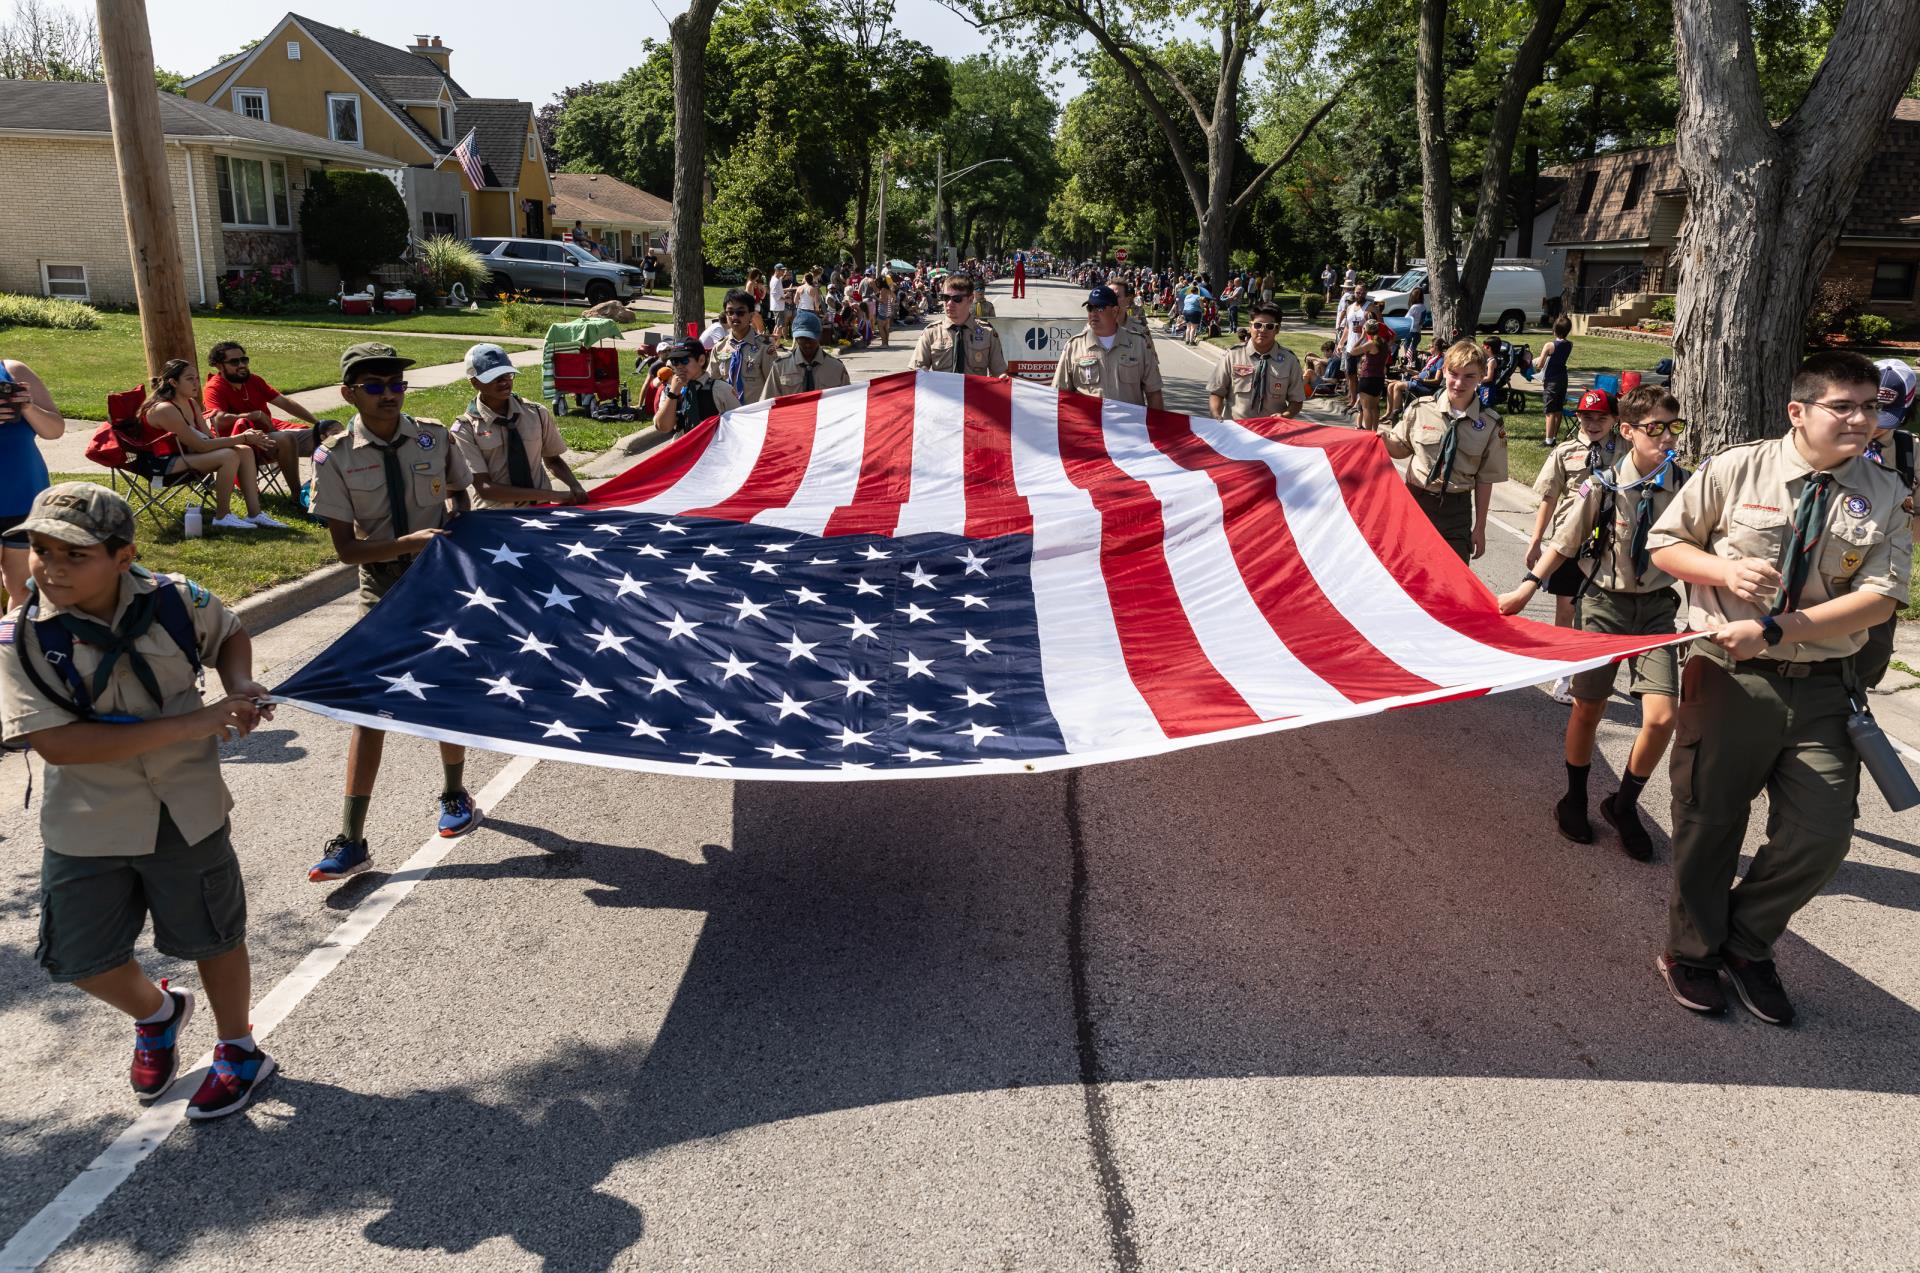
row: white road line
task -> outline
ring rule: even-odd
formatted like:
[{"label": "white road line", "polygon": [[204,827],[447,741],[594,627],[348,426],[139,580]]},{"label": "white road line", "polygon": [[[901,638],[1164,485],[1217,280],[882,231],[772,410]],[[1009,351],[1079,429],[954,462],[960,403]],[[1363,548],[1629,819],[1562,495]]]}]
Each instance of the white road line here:
[{"label": "white road line", "polygon": [[[187,1100],[211,1062],[211,1051],[198,1059],[193,1070],[175,1079],[166,1097],[154,1103],[0,1249],[0,1273],[18,1273],[39,1268],[184,1120]],[[458,841],[435,836],[426,841],[396,872],[363,899],[343,921],[254,1007],[254,1034],[262,1040],[298,1006],[447,855]],[[496,807],[539,762],[531,757],[515,757],[478,793],[477,802],[483,810]]]}]

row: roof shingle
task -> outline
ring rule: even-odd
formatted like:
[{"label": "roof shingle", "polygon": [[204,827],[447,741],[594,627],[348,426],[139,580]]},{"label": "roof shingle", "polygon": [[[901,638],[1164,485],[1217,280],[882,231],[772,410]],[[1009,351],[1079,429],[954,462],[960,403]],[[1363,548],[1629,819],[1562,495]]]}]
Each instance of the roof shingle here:
[{"label": "roof shingle", "polygon": [[604,223],[612,222],[651,225],[671,225],[672,210],[670,202],[604,174],[556,173],[552,177],[555,193],[555,224],[565,225],[575,220]]}]

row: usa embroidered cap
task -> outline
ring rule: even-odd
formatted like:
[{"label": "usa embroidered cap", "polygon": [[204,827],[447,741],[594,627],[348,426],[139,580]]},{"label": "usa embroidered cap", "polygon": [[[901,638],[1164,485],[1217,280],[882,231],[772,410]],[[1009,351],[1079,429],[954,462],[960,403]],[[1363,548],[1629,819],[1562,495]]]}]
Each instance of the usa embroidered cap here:
[{"label": "usa embroidered cap", "polygon": [[131,542],[135,536],[135,517],[130,505],[124,498],[104,487],[89,482],[67,482],[44,489],[34,498],[29,513],[17,529],[23,533],[36,533],[79,546],[97,545],[115,539]]},{"label": "usa embroidered cap", "polygon": [[517,371],[505,350],[495,344],[480,343],[467,350],[463,367],[464,373],[468,378],[485,383],[489,383],[502,377],[514,375]]},{"label": "usa embroidered cap", "polygon": [[1876,364],[1881,373],[1878,395],[1879,418],[1877,427],[1882,430],[1897,428],[1909,418],[1916,400],[1916,390],[1920,388],[1920,380],[1911,366],[1899,359],[1885,359]]},{"label": "usa embroidered cap", "polygon": [[414,359],[401,357],[392,346],[377,342],[361,342],[348,347],[341,356],[342,384],[352,383],[357,376],[366,373],[378,374],[396,372],[414,364]]}]

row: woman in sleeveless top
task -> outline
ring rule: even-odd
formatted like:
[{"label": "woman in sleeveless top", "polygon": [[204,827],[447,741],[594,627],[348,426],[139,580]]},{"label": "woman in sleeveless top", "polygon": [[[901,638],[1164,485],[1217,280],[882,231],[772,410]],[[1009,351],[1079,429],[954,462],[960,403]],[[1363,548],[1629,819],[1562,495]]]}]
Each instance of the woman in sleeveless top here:
[{"label": "woman in sleeveless top", "polygon": [[4,583],[9,610],[24,603],[28,572],[28,537],[17,528],[27,515],[36,495],[50,484],[47,467],[38,447],[38,438],[55,439],[63,435],[66,423],[40,379],[26,364],[10,359],[0,359],[6,378],[0,378],[0,578]]},{"label": "woman in sleeveless top", "polygon": [[[249,430],[224,437],[214,437],[204,421],[200,400],[200,382],[196,368],[189,360],[173,359],[152,379],[148,397],[139,410],[139,418],[152,428],[170,433],[178,452],[169,458],[169,473],[175,465],[195,472],[215,474],[214,489],[217,514],[210,525],[231,530],[286,529],[287,525],[261,512],[254,445],[273,445],[257,430]],[[247,517],[235,516],[231,511],[231,495],[237,481],[247,508]]]}]

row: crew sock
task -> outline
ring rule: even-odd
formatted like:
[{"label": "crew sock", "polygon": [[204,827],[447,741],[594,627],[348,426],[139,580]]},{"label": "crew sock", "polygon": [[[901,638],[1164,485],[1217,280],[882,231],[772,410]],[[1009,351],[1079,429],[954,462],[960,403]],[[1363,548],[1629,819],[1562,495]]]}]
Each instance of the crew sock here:
[{"label": "crew sock", "polygon": [[1587,799],[1589,777],[1591,764],[1575,765],[1569,762],[1566,766],[1568,785],[1567,794],[1569,798],[1576,800],[1584,805]]},{"label": "crew sock", "polygon": [[1642,792],[1650,776],[1643,777],[1634,775],[1630,770],[1625,770],[1622,776],[1617,806],[1623,808],[1636,808]]},{"label": "crew sock", "polygon": [[344,798],[343,809],[342,835],[350,841],[359,841],[364,839],[364,826],[372,797],[365,795],[348,795]]},{"label": "crew sock", "polygon": [[464,760],[454,763],[443,763],[444,781],[443,798],[457,794],[464,790]]}]

